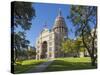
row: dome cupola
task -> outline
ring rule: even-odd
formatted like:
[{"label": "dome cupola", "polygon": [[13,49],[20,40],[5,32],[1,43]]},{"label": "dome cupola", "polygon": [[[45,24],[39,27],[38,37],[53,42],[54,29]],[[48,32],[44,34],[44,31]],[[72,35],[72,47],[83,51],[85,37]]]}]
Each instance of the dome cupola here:
[{"label": "dome cupola", "polygon": [[67,29],[65,21],[63,17],[62,16],[61,9],[59,7],[58,15],[55,20],[53,28],[53,31],[62,31],[67,32]]}]

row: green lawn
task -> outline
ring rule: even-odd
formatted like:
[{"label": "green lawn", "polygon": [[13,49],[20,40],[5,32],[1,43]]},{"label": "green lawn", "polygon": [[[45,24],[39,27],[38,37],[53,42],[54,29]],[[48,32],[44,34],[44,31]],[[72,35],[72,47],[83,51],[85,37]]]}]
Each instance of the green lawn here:
[{"label": "green lawn", "polygon": [[[70,57],[68,58],[56,58],[53,62],[53,63],[48,66],[45,71],[45,72],[52,71],[59,71],[74,70],[89,69],[96,69],[96,67],[92,66],[91,67],[90,58],[89,57],[79,58],[74,58]],[[14,65],[14,73],[24,73],[28,70],[32,68],[34,68],[38,65],[42,63],[48,61],[46,60],[23,60],[25,61],[20,61],[16,62],[16,65]]]},{"label": "green lawn", "polygon": [[23,73],[28,70],[35,67],[36,66],[42,63],[48,61],[46,60],[23,60],[25,61],[20,61],[16,62],[16,65],[14,65],[14,73]]},{"label": "green lawn", "polygon": [[58,58],[54,60],[54,62],[50,65],[48,67],[45,71],[62,71],[71,70],[75,70],[88,69],[94,69],[97,67],[91,66],[90,62],[90,58],[89,57],[85,57],[83,58]]}]

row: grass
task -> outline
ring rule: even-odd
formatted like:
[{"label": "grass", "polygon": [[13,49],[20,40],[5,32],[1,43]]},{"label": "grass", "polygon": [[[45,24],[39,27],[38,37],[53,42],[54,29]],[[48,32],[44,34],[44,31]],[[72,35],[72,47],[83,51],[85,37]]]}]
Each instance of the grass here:
[{"label": "grass", "polygon": [[[91,61],[89,57],[78,58],[74,58],[71,57],[67,58],[57,58],[52,62],[54,63],[52,63],[48,66],[44,72],[55,71],[62,71],[71,70],[75,70],[90,69],[94,69],[98,68],[95,66],[91,66]],[[14,73],[24,73],[29,70],[29,69],[34,68],[38,65],[42,63],[48,61],[46,60],[23,60],[25,61],[20,61],[16,62],[16,65],[14,65]]]},{"label": "grass", "polygon": [[46,60],[23,60],[25,61],[20,61],[16,62],[16,65],[14,65],[14,73],[23,73],[28,70],[32,68],[36,68],[34,67],[44,62],[46,62]]},{"label": "grass", "polygon": [[46,68],[45,72],[52,71],[62,71],[71,70],[75,70],[88,69],[94,69],[98,68],[95,66],[91,66],[90,60],[91,61],[89,57],[79,58],[73,58],[69,57],[71,58],[59,58],[55,59],[53,63],[47,67],[47,70]]}]

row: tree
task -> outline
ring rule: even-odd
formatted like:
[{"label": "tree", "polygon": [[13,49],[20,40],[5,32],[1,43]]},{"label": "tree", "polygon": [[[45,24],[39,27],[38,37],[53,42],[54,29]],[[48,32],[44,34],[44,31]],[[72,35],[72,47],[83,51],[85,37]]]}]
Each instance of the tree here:
[{"label": "tree", "polygon": [[84,46],[87,50],[91,58],[91,62],[92,66],[96,65],[97,53],[96,42],[97,36],[96,32],[97,34],[96,29],[97,31],[97,7],[95,6],[71,6],[70,12],[70,16],[68,18],[72,21],[73,25],[75,28],[75,32],[76,36],[78,36],[82,37],[82,41],[84,45]]},{"label": "tree", "polygon": [[12,14],[11,18],[12,16],[12,21],[14,21],[14,25],[13,23],[11,27],[14,28],[15,26],[15,28],[19,26],[21,26],[21,28],[25,30],[29,30],[31,27],[31,21],[33,17],[34,19],[35,15],[35,10],[32,6],[32,3],[30,2],[18,2],[14,1],[16,2],[12,2]]},{"label": "tree", "polygon": [[23,51],[23,48],[28,48],[29,41],[25,39],[25,35],[24,32],[20,32],[16,33],[16,31],[13,36],[14,36],[14,50],[15,60],[15,62],[18,57],[18,55],[19,57],[22,49]]},{"label": "tree", "polygon": [[76,40],[75,39],[73,44],[75,44],[73,46],[75,51],[73,51],[77,54],[75,55],[79,57],[80,56],[80,52],[82,52],[83,46],[83,45],[82,41],[80,37],[79,36]]},{"label": "tree", "polygon": [[[32,3],[28,2],[17,2],[15,1],[11,3],[11,10],[12,8],[11,13],[11,23],[12,21],[11,26],[11,37],[12,41],[11,41],[12,55],[11,53],[12,57],[12,64],[14,64],[16,60],[16,59],[18,56],[19,52],[22,52],[20,50],[24,49],[22,48],[27,48],[28,44],[29,46],[29,42],[30,41],[26,40],[26,35],[25,37],[26,32],[25,31],[30,29],[32,24],[31,20],[35,17],[35,10],[32,5]],[[23,31],[20,30],[16,32],[15,29],[19,28],[20,26]],[[14,60],[13,62],[13,58],[15,58]],[[14,57],[13,55],[14,52]]]},{"label": "tree", "polygon": [[36,56],[36,51],[34,50],[29,50],[27,51],[28,53],[28,58],[32,58]]},{"label": "tree", "polygon": [[73,57],[78,57],[81,50],[82,44],[82,42],[80,38],[75,39],[77,40],[70,39],[66,39],[66,41],[63,41],[61,45],[61,50],[65,53],[69,53],[69,51],[72,55],[73,53]]},{"label": "tree", "polygon": [[36,48],[31,46],[28,46],[28,50],[27,51],[28,57],[29,59],[34,58],[35,58],[36,54]]},{"label": "tree", "polygon": [[61,43],[61,50],[64,54],[65,56],[66,54],[67,53],[72,53],[74,57],[74,44],[73,40],[69,39],[65,40]]},{"label": "tree", "polygon": [[67,40],[62,42],[61,46],[61,50],[62,50],[66,53],[72,50],[71,47],[72,42],[71,41],[70,39]]}]

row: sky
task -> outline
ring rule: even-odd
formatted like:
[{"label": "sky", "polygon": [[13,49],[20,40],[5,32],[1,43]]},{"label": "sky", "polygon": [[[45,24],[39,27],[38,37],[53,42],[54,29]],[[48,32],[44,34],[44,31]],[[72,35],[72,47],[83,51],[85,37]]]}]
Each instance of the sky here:
[{"label": "sky", "polygon": [[[72,29],[74,32],[74,29],[70,20],[68,19],[67,18],[68,15],[70,15],[70,5],[58,4],[54,4],[40,3],[35,3],[31,6],[35,9],[36,16],[33,20],[32,18],[32,25],[30,30],[28,32],[27,30],[26,39],[30,41],[30,45],[33,46],[35,46],[36,42],[36,40],[38,37],[40,33],[43,29],[45,26],[45,22],[47,27],[47,28],[52,29],[52,28],[54,24],[54,22],[58,14],[59,8],[61,9],[62,16],[64,17],[66,24],[66,25],[70,31]],[[74,33],[70,32],[69,32],[68,36],[73,39],[75,38]]]}]

